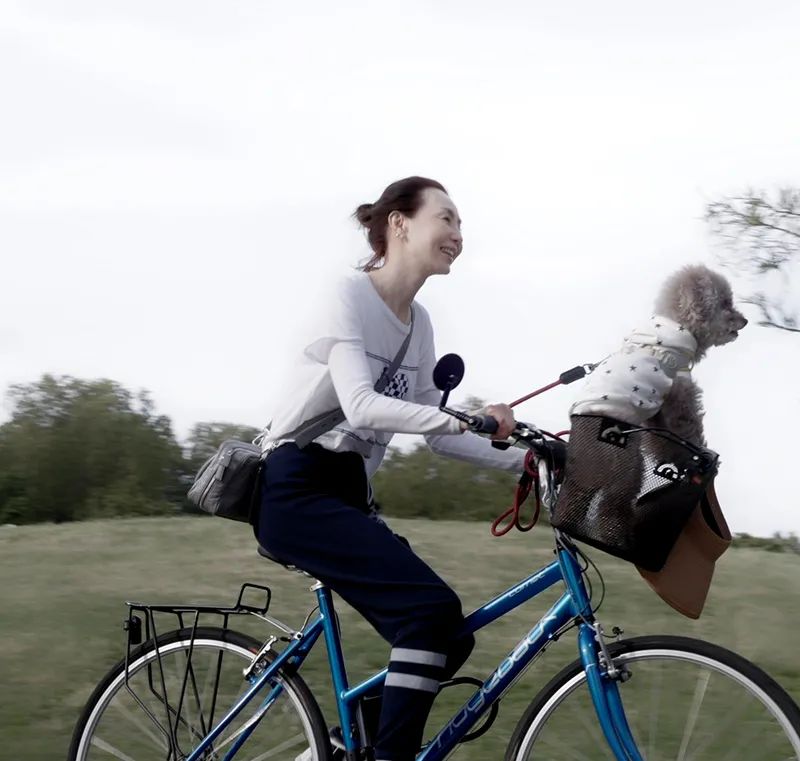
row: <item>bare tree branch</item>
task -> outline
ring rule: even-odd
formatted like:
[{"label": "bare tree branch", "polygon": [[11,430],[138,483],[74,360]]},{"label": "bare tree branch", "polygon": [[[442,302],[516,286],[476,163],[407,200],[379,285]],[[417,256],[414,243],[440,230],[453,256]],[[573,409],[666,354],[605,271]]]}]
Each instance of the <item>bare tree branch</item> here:
[{"label": "bare tree branch", "polygon": [[757,306],[763,318],[757,323],[762,326],[775,328],[791,332],[796,332],[800,333],[800,329],[797,318],[787,313],[778,306],[770,303],[766,296],[762,293],[757,293],[753,295],[742,299],[743,302]]},{"label": "bare tree branch", "polygon": [[[744,195],[724,198],[707,205],[705,217],[715,234],[725,243],[728,255],[721,257],[723,265],[741,271],[748,271],[759,278],[777,272],[783,277],[784,285],[788,286],[791,278],[790,269],[800,263],[800,189],[784,188],[775,192],[772,200],[765,192],[750,190]],[[792,332],[800,332],[798,317],[775,295],[769,296],[762,290],[754,293],[744,300],[759,308],[762,318],[759,324]]]}]

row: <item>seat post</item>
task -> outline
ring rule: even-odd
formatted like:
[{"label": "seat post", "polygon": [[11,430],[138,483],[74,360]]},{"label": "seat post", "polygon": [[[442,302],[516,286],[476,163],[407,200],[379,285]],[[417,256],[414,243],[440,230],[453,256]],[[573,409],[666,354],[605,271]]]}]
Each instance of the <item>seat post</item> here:
[{"label": "seat post", "polygon": [[331,589],[324,584],[318,581],[310,589],[316,593],[322,621],[332,680],[342,729],[346,746],[351,741],[349,729],[352,725],[354,717],[351,702],[344,700],[344,695],[349,688],[341,643],[339,624],[335,611]]}]

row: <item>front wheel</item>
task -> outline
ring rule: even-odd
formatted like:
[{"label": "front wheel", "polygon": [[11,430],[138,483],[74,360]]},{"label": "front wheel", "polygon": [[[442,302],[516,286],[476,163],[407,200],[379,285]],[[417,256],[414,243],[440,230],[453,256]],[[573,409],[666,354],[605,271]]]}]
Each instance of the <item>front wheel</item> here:
[{"label": "front wheel", "polygon": [[[67,761],[179,761],[188,757],[198,744],[252,685],[241,674],[261,645],[257,640],[239,633],[214,627],[198,627],[192,638],[192,629],[183,629],[160,636],[155,646],[151,639],[131,652],[126,676],[125,660],[121,661],[110,671],[93,692],[75,728]],[[298,675],[278,672],[272,684],[274,700],[235,758],[243,760],[266,759],[273,761],[330,761],[330,747],[326,727],[319,707],[305,683]],[[222,760],[261,707],[270,690],[267,686],[249,703],[201,758]]]},{"label": "front wheel", "polygon": [[[632,678],[618,686],[625,714],[641,756],[648,761],[713,761],[720,760],[800,761],[800,709],[790,696],[768,675],[749,661],[727,650],[705,642],[682,637],[654,636],[629,639],[609,646],[610,655],[618,666],[626,665]],[[599,726],[581,662],[576,660],[554,677],[534,699],[517,726],[508,747],[506,761],[565,761],[569,759],[590,759],[594,761],[615,761]]]}]

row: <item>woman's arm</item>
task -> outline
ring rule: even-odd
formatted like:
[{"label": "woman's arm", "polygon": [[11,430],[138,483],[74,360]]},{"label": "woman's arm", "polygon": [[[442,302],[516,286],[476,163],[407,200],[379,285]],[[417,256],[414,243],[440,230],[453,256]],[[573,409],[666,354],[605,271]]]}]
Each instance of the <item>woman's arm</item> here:
[{"label": "woman's arm", "polygon": [[436,434],[458,434],[462,432],[458,420],[433,407],[388,397],[375,391],[363,343],[357,340],[339,341],[331,348],[328,358],[329,371],[339,402],[349,424],[355,428],[397,433]]},{"label": "woman's arm", "polygon": [[517,447],[511,447],[506,450],[499,450],[493,447],[490,440],[471,433],[467,433],[461,437],[433,435],[426,435],[425,440],[430,449],[437,454],[469,462],[478,466],[498,469],[520,474],[524,467],[525,450]]},{"label": "woman's arm", "polygon": [[[376,392],[374,386],[375,382],[365,348],[364,321],[371,317],[363,308],[364,302],[363,281],[345,277],[329,294],[327,303],[318,311],[313,331],[316,335],[303,351],[313,361],[326,365],[338,403],[353,428],[393,433],[442,434],[457,434],[461,432],[458,421],[438,410],[409,401],[392,398]],[[425,320],[416,320],[415,332]]]},{"label": "woman's arm", "polygon": [[[439,436],[434,434],[425,435],[427,445],[432,451],[438,454],[470,462],[481,467],[489,467],[519,473],[523,470],[525,451],[515,446],[504,451],[493,447],[490,440],[468,432],[462,437]],[[424,405],[438,406],[441,399],[441,392],[433,384],[433,371],[436,361],[432,330],[424,336],[415,398],[417,402]]]}]

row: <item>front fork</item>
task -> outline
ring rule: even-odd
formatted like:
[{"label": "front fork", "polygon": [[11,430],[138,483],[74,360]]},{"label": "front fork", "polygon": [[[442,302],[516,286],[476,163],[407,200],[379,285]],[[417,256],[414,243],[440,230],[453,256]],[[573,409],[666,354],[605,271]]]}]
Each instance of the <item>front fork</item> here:
[{"label": "front fork", "polygon": [[590,693],[604,736],[618,761],[645,761],[637,748],[626,718],[618,686],[629,678],[630,674],[624,666],[620,668],[615,665],[605,644],[602,627],[595,618],[584,582],[582,570],[569,544],[565,542],[558,554],[563,576],[572,597],[576,618],[580,619],[578,638],[578,646]]},{"label": "front fork", "polygon": [[605,646],[602,629],[599,623],[595,621],[592,625],[585,623],[580,624],[578,638],[580,657],[583,664],[592,701],[605,738],[618,761],[645,761],[638,749],[627,721],[618,686],[629,678],[630,674],[625,667],[619,668],[612,661]]}]

